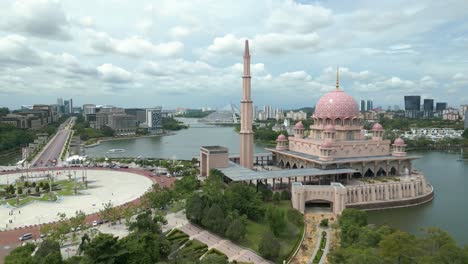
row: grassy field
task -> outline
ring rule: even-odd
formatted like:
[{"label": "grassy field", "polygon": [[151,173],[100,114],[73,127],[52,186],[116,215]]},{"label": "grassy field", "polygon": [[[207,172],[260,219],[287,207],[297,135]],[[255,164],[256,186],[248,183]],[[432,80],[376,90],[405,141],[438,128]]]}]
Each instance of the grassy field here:
[{"label": "grassy field", "polygon": [[[238,243],[245,247],[247,247],[257,252],[259,252],[258,246],[263,234],[269,230],[269,227],[267,223],[259,222],[261,223],[254,222],[250,220],[247,220],[246,230],[247,230],[245,238]],[[284,231],[280,234],[278,238],[281,246],[281,248],[278,260],[280,262],[287,257],[293,248],[298,237],[302,235],[301,228],[296,226],[288,221],[287,222],[287,226]],[[286,211],[291,208],[290,201],[281,201],[280,204],[274,206],[281,208]]]}]

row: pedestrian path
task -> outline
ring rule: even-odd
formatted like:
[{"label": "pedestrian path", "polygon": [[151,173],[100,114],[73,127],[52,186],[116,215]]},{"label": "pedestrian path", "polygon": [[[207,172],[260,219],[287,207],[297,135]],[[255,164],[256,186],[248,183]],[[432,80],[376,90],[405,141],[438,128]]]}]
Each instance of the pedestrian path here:
[{"label": "pedestrian path", "polygon": [[245,248],[239,246],[233,243],[229,240],[222,238],[207,231],[190,223],[188,223],[179,228],[181,231],[189,235],[190,239],[195,239],[207,245],[209,249],[213,248],[221,252],[227,256],[230,261],[235,260],[239,262],[243,262],[259,264],[268,264],[272,263],[252,251]]},{"label": "pedestrian path", "polygon": [[321,264],[325,263],[326,257],[328,253],[329,249],[330,239],[331,239],[330,232],[328,228],[323,228],[319,227],[317,234],[317,242],[315,248],[311,257],[308,263],[311,264],[312,264],[315,257],[318,251],[320,246],[320,242],[322,237],[322,232],[325,231],[326,233],[326,242],[321,259],[320,258],[319,264]]}]

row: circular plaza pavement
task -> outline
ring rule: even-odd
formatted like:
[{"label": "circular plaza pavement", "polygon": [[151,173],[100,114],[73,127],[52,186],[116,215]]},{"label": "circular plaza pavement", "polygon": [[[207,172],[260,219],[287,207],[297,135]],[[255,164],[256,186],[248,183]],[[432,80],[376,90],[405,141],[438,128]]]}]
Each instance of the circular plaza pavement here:
[{"label": "circular plaza pavement", "polygon": [[[105,203],[111,202],[113,206],[121,205],[139,198],[142,195],[152,186],[153,182],[151,179],[140,174],[127,171],[117,170],[97,170],[87,169],[88,186],[91,188],[80,190],[81,194],[76,195],[64,196],[56,202],[50,202],[34,201],[18,208],[10,207],[5,204],[0,205],[0,230],[11,229],[18,227],[41,224],[59,220],[58,213],[65,213],[67,217],[71,217],[75,215],[77,211],[82,211],[87,215],[98,212],[103,208]],[[0,184],[12,183],[16,179],[22,175],[16,172],[16,174],[0,175]],[[68,171],[55,170],[53,173],[56,181],[68,179],[67,175]],[[77,180],[82,174],[81,170],[76,170]],[[33,176],[43,175],[43,172],[34,172]],[[12,223],[9,223],[11,219]]]}]

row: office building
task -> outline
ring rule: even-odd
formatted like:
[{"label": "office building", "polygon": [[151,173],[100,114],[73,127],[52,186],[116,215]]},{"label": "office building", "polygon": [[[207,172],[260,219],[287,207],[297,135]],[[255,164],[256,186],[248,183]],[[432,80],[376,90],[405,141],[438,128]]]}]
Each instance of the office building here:
[{"label": "office building", "polygon": [[150,133],[158,134],[163,133],[162,119],[163,119],[162,107],[160,106],[158,107],[146,109],[146,122],[148,129]]},{"label": "office building", "polygon": [[136,131],[137,125],[137,121],[135,116],[126,114],[122,112],[123,113],[109,113],[108,116],[108,126],[114,131],[116,135],[121,135],[134,134]]},{"label": "office building", "polygon": [[436,112],[441,112],[446,109],[447,109],[447,103],[445,102],[437,102],[436,105]]},{"label": "office building", "polygon": [[421,97],[419,96],[404,96],[405,110],[405,117],[410,118],[418,118],[422,116],[420,109],[421,109]]},{"label": "office building", "polygon": [[373,101],[371,100],[367,100],[366,105],[367,112],[368,111],[370,111],[374,109],[373,105]]},{"label": "office building", "polygon": [[365,112],[366,110],[366,101],[364,100],[360,100],[360,110],[361,112]]},{"label": "office building", "polygon": [[147,122],[146,117],[146,109],[138,108],[128,108],[124,110],[126,114],[132,115],[135,116],[138,124],[142,124]]},{"label": "office building", "polygon": [[434,109],[434,100],[432,99],[424,99],[423,108],[423,115],[425,118],[429,118],[433,117]]}]

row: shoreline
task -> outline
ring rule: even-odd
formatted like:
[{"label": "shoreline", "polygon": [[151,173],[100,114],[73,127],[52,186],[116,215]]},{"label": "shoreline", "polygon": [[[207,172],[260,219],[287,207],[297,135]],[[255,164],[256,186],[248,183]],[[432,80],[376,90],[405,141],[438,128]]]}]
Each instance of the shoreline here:
[{"label": "shoreline", "polygon": [[96,139],[98,140],[94,143],[89,145],[85,145],[85,143],[80,144],[85,148],[90,148],[95,147],[99,145],[103,142],[110,141],[114,141],[131,139],[146,138],[157,137],[174,135],[176,133],[172,131],[170,132],[166,132],[162,134],[144,135],[139,136],[121,137],[102,138]]}]

